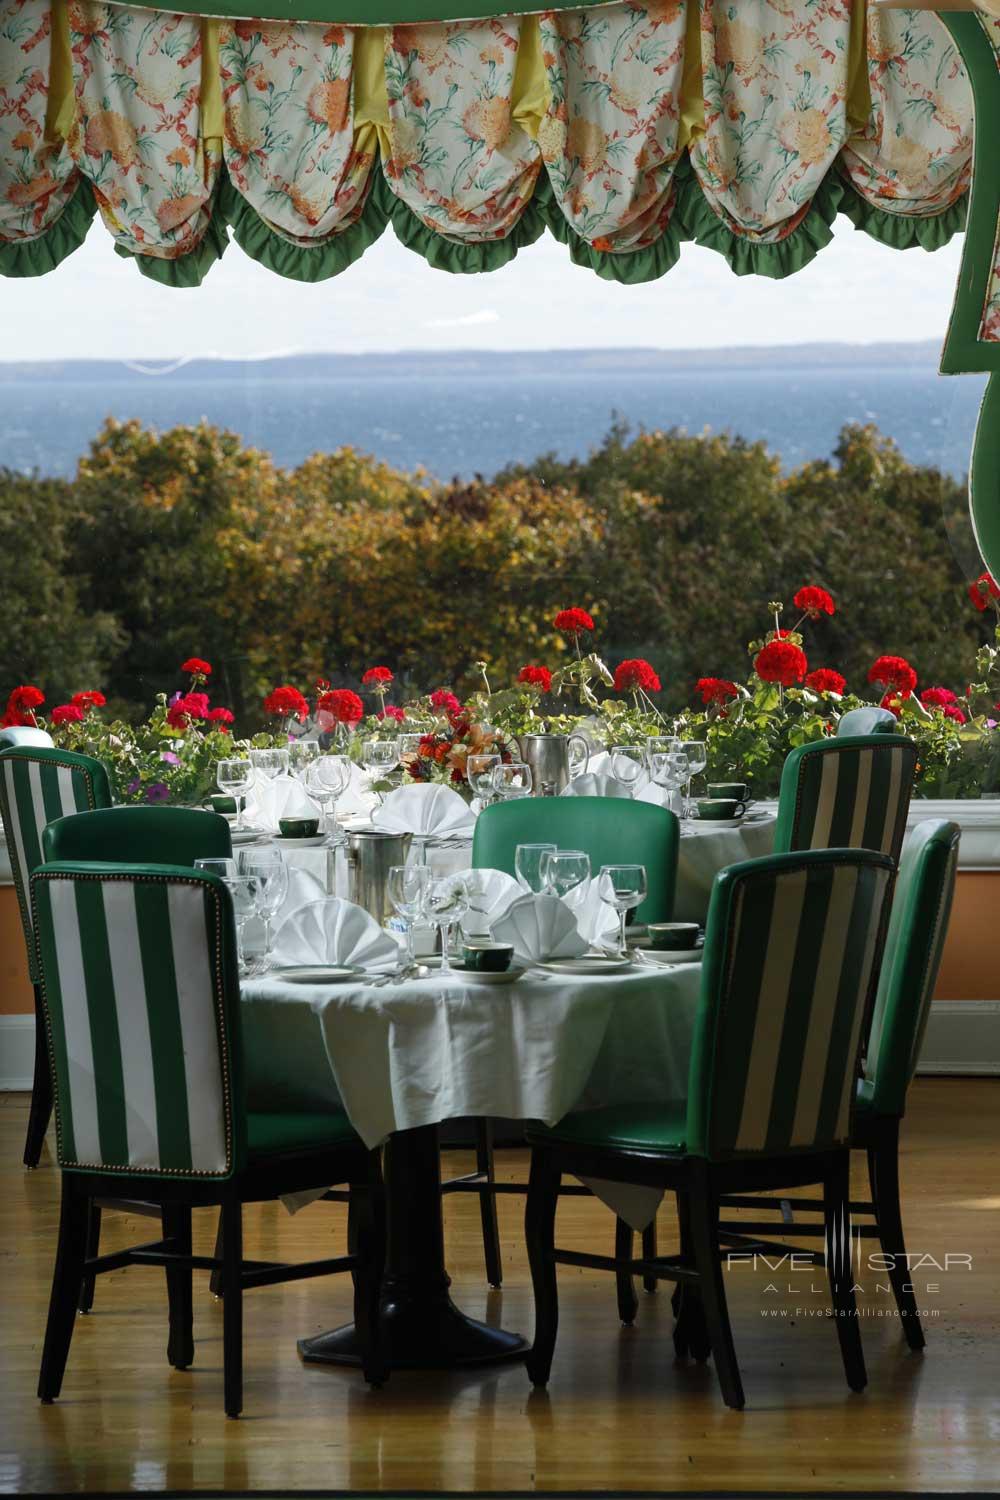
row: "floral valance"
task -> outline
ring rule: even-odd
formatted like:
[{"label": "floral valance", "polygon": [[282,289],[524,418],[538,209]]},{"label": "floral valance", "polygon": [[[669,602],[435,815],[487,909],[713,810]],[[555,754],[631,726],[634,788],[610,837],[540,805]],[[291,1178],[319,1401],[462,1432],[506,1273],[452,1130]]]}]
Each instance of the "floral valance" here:
[{"label": "floral valance", "polygon": [[50,270],[81,243],[94,212],[143,272],[173,286],[197,285],[233,235],[246,252],[280,274],[314,282],[344,270],[391,222],[398,237],[438,268],[470,272],[498,268],[547,229],[568,246],[572,258],[610,279],[639,283],[667,272],[686,238],[721,251],[736,272],[784,276],[805,265],[829,239],[837,212],[890,246],[936,248],[963,226],[972,152],[972,99],[960,54],[936,15],[833,0],[647,0],[421,24],[392,21],[408,0],[383,9],[388,25],[223,19],[74,0],[0,0],[0,272],[30,276]]}]

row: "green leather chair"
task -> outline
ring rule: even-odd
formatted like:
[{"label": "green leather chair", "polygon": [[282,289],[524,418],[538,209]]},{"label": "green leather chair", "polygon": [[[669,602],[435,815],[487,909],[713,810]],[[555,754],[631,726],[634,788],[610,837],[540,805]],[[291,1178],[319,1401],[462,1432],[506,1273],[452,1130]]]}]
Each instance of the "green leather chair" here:
[{"label": "green leather chair", "polygon": [[[39,972],[31,921],[29,879],[32,870],[42,862],[41,841],[47,822],[66,814],[111,807],[112,797],[108,775],[100,760],[52,747],[50,740],[47,746],[25,741],[0,751],[0,809],[26,948],[29,977],[35,989],[35,1060],[31,1103],[23,1161],[27,1168],[37,1167],[52,1108],[51,1084],[38,989]],[[41,735],[42,731],[27,729],[8,729],[4,735]]]},{"label": "green leather chair", "polygon": [[[636,912],[635,921],[669,921],[673,912],[678,860],[679,824],[675,814],[663,808],[614,796],[574,796],[565,798],[535,797],[499,803],[483,810],[476,822],[473,839],[472,864],[474,868],[497,868],[513,876],[516,847],[522,843],[552,842],[562,847],[587,851],[595,878],[603,864],[623,862],[644,864],[647,874],[648,896]],[[502,1271],[495,1202],[497,1192],[491,1122],[475,1120],[476,1171],[442,1183],[442,1192],[475,1192],[479,1195],[487,1279],[493,1288],[502,1285]],[[646,1229],[643,1242],[647,1253],[656,1254],[656,1223]],[[623,1321],[632,1321],[625,1311],[629,1296],[622,1283],[618,1289]],[[504,1192],[525,1192],[525,1184],[502,1184]],[[655,1291],[655,1283],[647,1279],[647,1290]]]},{"label": "green leather chair", "polygon": [[838,737],[866,736],[883,733],[898,734],[898,721],[893,713],[886,709],[874,706],[865,706],[857,709],[850,710],[842,716],[838,724],[836,733]]},{"label": "green leather chair", "polygon": [[[378,1327],[380,1276],[384,1257],[383,1210],[377,1153],[369,1152],[342,1113],[250,1113],[246,1108],[234,924],[230,893],[218,878],[180,866],[58,862],[34,871],[32,893],[41,964],[41,991],[54,1072],[58,1159],[62,1172],[62,1206],[57,1255],[38,1386],[39,1399],[49,1403],[60,1393],[83,1278],[136,1263],[166,1267],[170,1316],[168,1360],[181,1370],[194,1362],[191,1271],[216,1266],[217,1261],[191,1253],[192,1208],[219,1204],[224,1225],[224,1387],[226,1415],[237,1417],[242,1409],[242,1296],[245,1289],[308,1276],[350,1271],[355,1280],[355,1318],[365,1379],[378,1385],[387,1373]],[[295,1266],[245,1261],[242,1254],[242,1204],[346,1182],[351,1194],[350,1254]],[[159,1203],[165,1231],[157,1242],[88,1259],[86,1250],[89,1201],[107,1194]]]},{"label": "green leather chair", "polygon": [[[852,1148],[866,1151],[871,1200],[850,1203],[854,1232],[865,1238],[877,1238],[890,1267],[888,1272],[907,1342],[913,1350],[924,1348],[925,1340],[907,1266],[899,1192],[899,1125],[905,1113],[907,1091],[917,1065],[946,938],[955,885],[961,829],[955,823],[926,819],[911,831],[900,864],[862,1074],[858,1082]],[[807,1222],[788,1228],[785,1218],[782,1223],[737,1221],[722,1226],[724,1231],[745,1236],[771,1235],[771,1249],[777,1232],[797,1238],[822,1235],[823,1225]],[[728,1207],[783,1209],[777,1198],[732,1199]],[[792,1213],[819,1211],[823,1206],[813,1199],[787,1198]],[[858,1216],[872,1217],[875,1223],[857,1223]]]},{"label": "green leather chair", "polygon": [[83,816],[68,816],[50,823],[43,832],[42,847],[45,861],[86,860],[193,866],[197,858],[232,857],[231,830],[225,818],[211,811],[167,806],[128,806],[108,809]]},{"label": "green leather chair", "polygon": [[[868,850],[840,849],[782,854],[732,865],[715,877],[706,933],[700,1004],[695,1024],[687,1096],[574,1113],[551,1128],[529,1125],[532,1159],[525,1231],[536,1302],[535,1340],[527,1364],[534,1384],[547,1384],[558,1327],[556,1265],[566,1264],[676,1280],[682,1291],[675,1345],[679,1354],[714,1355],[725,1404],[742,1408],[744,1397],[729,1321],[719,1245],[719,1207],[722,1194],[821,1183],[830,1246],[829,1276],[843,1363],[850,1387],[860,1390],[866,1382],[848,1246],[849,1150],[863,1020],[878,958],[885,908],[895,866],[888,856]],[[675,1190],[681,1214],[681,1255],[630,1261],[556,1248],[553,1228],[562,1173]]]},{"label": "green leather chair", "polygon": [[806,849],[847,847],[874,849],[889,855],[898,864],[916,770],[917,750],[912,740],[900,735],[875,734],[858,736],[841,736],[796,747],[786,758],[782,772],[774,846],[776,853]]}]

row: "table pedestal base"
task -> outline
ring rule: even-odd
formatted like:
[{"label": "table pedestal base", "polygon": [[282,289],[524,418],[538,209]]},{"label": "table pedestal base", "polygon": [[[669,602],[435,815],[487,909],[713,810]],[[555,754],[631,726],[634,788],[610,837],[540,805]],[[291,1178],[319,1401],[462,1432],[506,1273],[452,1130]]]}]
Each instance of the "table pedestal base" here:
[{"label": "table pedestal base", "polygon": [[[440,1369],[470,1367],[523,1358],[528,1348],[527,1341],[518,1335],[495,1329],[462,1314],[448,1298],[437,1301],[387,1304],[382,1310],[382,1325],[390,1368],[398,1369]],[[348,1324],[338,1329],[298,1341],[298,1350],[304,1362],[356,1366],[360,1365],[354,1325]]]}]

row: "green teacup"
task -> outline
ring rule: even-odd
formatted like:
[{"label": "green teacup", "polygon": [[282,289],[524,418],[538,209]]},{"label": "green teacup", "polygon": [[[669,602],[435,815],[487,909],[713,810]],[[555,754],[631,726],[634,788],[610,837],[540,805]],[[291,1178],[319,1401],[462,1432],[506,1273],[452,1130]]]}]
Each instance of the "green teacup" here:
[{"label": "green teacup", "polygon": [[709,799],[727,799],[747,802],[749,789],[746,783],[730,782],[732,783],[709,783],[707,789]]},{"label": "green teacup", "polygon": [[462,945],[464,967],[477,972],[504,972],[510,967],[513,956],[513,946],[508,944],[484,942],[469,942]]},{"label": "green teacup", "polygon": [[742,816],[746,809],[744,800],[731,798],[711,798],[698,801],[697,805],[699,819],[721,821],[725,820],[732,821]]},{"label": "green teacup", "polygon": [[693,949],[697,943],[699,935],[699,927],[697,923],[685,922],[671,922],[669,923],[649,923],[647,929],[651,946],[655,950],[676,951],[685,951]]},{"label": "green teacup", "polygon": [[283,838],[308,838],[316,835],[319,827],[319,819],[310,817],[288,817],[279,819],[279,829]]},{"label": "green teacup", "polygon": [[210,795],[207,800],[212,810],[218,814],[225,816],[235,816],[240,805],[244,802],[243,798],[238,799],[229,795]]}]

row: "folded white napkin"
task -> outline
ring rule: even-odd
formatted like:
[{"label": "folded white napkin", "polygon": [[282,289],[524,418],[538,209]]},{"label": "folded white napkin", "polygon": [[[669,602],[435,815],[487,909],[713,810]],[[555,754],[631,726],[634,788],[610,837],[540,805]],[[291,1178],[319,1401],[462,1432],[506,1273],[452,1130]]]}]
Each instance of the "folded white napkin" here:
[{"label": "folded white napkin", "polygon": [[496,941],[513,944],[515,961],[531,964],[551,959],[577,957],[586,952],[588,944],[578,928],[575,917],[564,901],[554,895],[528,893],[515,900],[504,915],[490,926],[491,935]]},{"label": "folded white napkin", "polygon": [[400,948],[393,936],[382,929],[372,916],[360,907],[344,899],[335,897],[310,902],[292,914],[282,923],[275,936],[272,960],[275,967],[321,964],[341,966],[351,965],[371,970],[383,971],[394,968],[399,961]]},{"label": "folded white napkin", "polygon": [[517,881],[505,872],[490,868],[476,868],[465,873],[464,882],[469,895],[469,911],[462,921],[462,928],[467,937],[488,937],[493,923],[499,920],[522,893]]},{"label": "folded white napkin", "polygon": [[452,836],[461,833],[471,833],[475,820],[470,808],[458,793],[443,785],[416,784],[397,788],[387,795],[383,804],[372,816],[376,827],[393,832],[407,832],[419,835]]},{"label": "folded white napkin", "polygon": [[318,804],[314,803],[299,780],[289,775],[280,776],[271,780],[258,775],[247,793],[246,799],[245,820],[250,826],[263,828],[271,832],[277,832],[280,819],[286,817],[320,817],[321,811]]},{"label": "folded white napkin", "polygon": [[600,772],[587,772],[577,777],[568,784],[561,794],[563,796],[604,796],[628,798],[630,794],[624,786],[609,774]]},{"label": "folded white napkin", "polygon": [[321,880],[308,870],[286,861],[286,866],[288,873],[288,888],[284,901],[272,920],[273,931],[277,931],[286,920],[300,909],[308,904],[326,899],[328,893]]},{"label": "folded white napkin", "polygon": [[572,891],[562,899],[572,912],[582,935],[591,946],[600,947],[608,940],[615,941],[620,927],[615,909],[600,898],[598,879],[595,877]]},{"label": "folded white napkin", "polygon": [[379,803],[378,795],[370,789],[371,779],[361,766],[352,763],[350,782],[335,804],[337,818],[369,816]]}]

